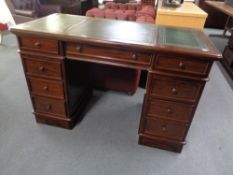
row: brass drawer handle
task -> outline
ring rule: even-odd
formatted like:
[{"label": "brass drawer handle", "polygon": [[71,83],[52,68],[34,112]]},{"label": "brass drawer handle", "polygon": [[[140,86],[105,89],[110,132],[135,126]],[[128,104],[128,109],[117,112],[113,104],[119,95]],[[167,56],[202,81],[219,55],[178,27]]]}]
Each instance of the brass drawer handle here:
[{"label": "brass drawer handle", "polygon": [[180,69],[185,69],[185,64],[181,61],[180,60],[179,65]]},{"label": "brass drawer handle", "polygon": [[44,72],[45,71],[45,67],[44,66],[40,66],[39,69],[39,71]]},{"label": "brass drawer handle", "polygon": [[168,114],[172,113],[172,109],[171,108],[167,108],[167,112]]},{"label": "brass drawer handle", "polygon": [[40,42],[36,42],[35,41],[34,46],[39,47],[41,46],[41,43]]},{"label": "brass drawer handle", "polygon": [[44,91],[48,91],[48,86],[44,86],[43,89]]},{"label": "brass drawer handle", "polygon": [[163,132],[167,132],[167,128],[166,125],[163,125],[161,128],[161,129]]},{"label": "brass drawer handle", "polygon": [[48,104],[45,108],[47,111],[51,111],[52,107],[53,106],[49,104],[49,106]]},{"label": "brass drawer handle", "polygon": [[137,59],[137,57],[136,53],[133,53],[132,56],[133,59]]},{"label": "brass drawer handle", "polygon": [[81,53],[82,51],[82,47],[81,46],[77,46],[76,49],[77,52]]},{"label": "brass drawer handle", "polygon": [[172,88],[172,90],[171,90],[173,94],[177,94],[178,92],[176,88]]}]

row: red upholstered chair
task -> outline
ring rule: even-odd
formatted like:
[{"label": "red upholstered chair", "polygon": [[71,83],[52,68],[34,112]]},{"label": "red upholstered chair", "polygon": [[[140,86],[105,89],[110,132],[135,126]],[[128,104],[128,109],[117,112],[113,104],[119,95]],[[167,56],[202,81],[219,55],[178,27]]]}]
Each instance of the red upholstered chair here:
[{"label": "red upholstered chair", "polygon": [[148,3],[146,2],[142,2],[145,4],[135,3],[123,3],[107,2],[105,5],[105,9],[100,9],[94,8],[88,11],[87,10],[86,16],[95,17],[99,17],[111,19],[124,20],[134,21],[148,23],[154,23],[155,21],[155,12],[154,5],[148,5]]},{"label": "red upholstered chair", "polygon": [[148,5],[144,5],[144,7],[143,5],[140,11],[139,9],[136,13],[136,16],[139,17],[144,16],[148,16],[152,17],[153,21],[155,17],[155,10],[153,6]]},{"label": "red upholstered chair", "polygon": [[104,17],[105,15],[103,10],[102,10],[98,8],[91,8],[93,9],[89,10],[86,12],[86,16],[93,17],[105,18]]},{"label": "red upholstered chair", "polygon": [[2,32],[3,31],[8,29],[8,25],[5,23],[1,23],[0,21],[0,44],[2,44],[3,35]]},{"label": "red upholstered chair", "polygon": [[137,16],[136,22],[141,23],[152,23],[153,25],[154,21],[154,17],[153,19],[151,16],[139,16],[138,18]]}]

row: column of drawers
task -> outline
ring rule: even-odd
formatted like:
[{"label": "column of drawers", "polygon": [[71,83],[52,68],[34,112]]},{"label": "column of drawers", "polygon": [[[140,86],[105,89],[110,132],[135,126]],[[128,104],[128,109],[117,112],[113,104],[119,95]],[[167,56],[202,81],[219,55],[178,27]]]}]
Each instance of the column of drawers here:
[{"label": "column of drawers", "polygon": [[63,57],[59,55],[59,42],[56,40],[46,39],[27,36],[22,36],[18,38],[20,48],[20,52],[29,89],[36,119],[37,122],[42,123],[58,126],[66,128],[70,128],[68,115],[67,106],[64,89],[64,81],[63,70],[64,64]]},{"label": "column of drawers", "polygon": [[185,143],[185,139],[196,109],[199,100],[210,70],[212,63],[211,61],[204,60],[189,56],[186,57],[177,55],[158,54],[152,65],[152,69],[149,73],[147,84],[147,90],[144,98],[144,102],[142,114],[139,131],[139,143],[142,144],[169,150],[177,152],[181,152],[182,148]]}]

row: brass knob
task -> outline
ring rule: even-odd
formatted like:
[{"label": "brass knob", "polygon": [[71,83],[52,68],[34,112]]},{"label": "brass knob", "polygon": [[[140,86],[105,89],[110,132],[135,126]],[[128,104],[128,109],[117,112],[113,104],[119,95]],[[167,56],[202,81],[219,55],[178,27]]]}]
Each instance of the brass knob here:
[{"label": "brass knob", "polygon": [[137,56],[134,52],[134,54],[132,54],[132,58],[135,59],[137,58]]},{"label": "brass knob", "polygon": [[35,41],[34,46],[39,47],[41,46],[41,43],[40,42],[36,42]]},{"label": "brass knob", "polygon": [[167,108],[167,113],[169,113],[169,115],[172,111],[172,109],[171,108]]},{"label": "brass knob", "polygon": [[77,52],[81,53],[82,51],[82,47],[81,46],[77,46],[76,48]]},{"label": "brass knob", "polygon": [[180,69],[185,69],[185,64],[181,61],[180,60],[179,65]]},{"label": "brass knob", "polygon": [[177,92],[178,92],[176,88],[172,88],[172,90],[171,90],[173,94],[177,94]]},{"label": "brass knob", "polygon": [[167,130],[167,129],[166,125],[163,125],[161,129],[162,129],[163,132],[166,132]]},{"label": "brass knob", "polygon": [[48,86],[44,86],[43,89],[44,91],[48,91]]},{"label": "brass knob", "polygon": [[44,66],[40,66],[39,69],[39,71],[44,72],[45,71],[45,67]]},{"label": "brass knob", "polygon": [[52,107],[50,104],[48,105],[44,108],[48,111],[49,111],[53,108]]}]

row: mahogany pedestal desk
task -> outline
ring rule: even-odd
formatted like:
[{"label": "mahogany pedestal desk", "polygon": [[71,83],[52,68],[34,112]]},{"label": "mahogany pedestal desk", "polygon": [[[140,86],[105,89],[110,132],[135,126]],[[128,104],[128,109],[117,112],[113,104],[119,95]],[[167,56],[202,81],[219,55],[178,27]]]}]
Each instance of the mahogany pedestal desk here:
[{"label": "mahogany pedestal desk", "polygon": [[210,71],[213,61],[223,58],[222,56],[205,35],[202,31],[196,30],[166,27],[158,26],[150,24],[141,24],[133,22],[112,20],[61,14],[54,14],[47,17],[12,27],[10,31],[17,35],[20,51],[21,58],[37,122],[67,128],[72,128],[79,119],[82,111],[92,95],[91,80],[91,69],[85,68],[79,75],[76,70],[81,70],[84,64],[104,64],[144,70],[148,70],[148,76],[145,96],[144,97],[139,132],[139,143],[141,144],[178,152],[181,152],[187,134],[197,106]]}]

